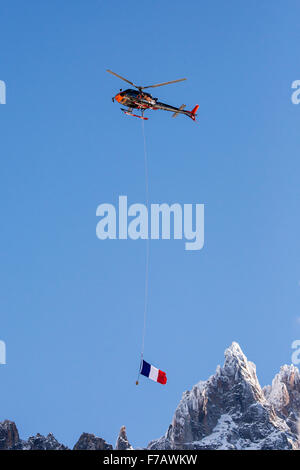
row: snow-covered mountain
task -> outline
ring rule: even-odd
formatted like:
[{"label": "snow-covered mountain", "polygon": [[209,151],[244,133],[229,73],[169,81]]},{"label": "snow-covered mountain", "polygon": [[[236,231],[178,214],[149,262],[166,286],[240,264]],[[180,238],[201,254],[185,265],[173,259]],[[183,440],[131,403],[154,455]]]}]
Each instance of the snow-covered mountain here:
[{"label": "snow-covered mountain", "polygon": [[[257,378],[255,365],[247,359],[237,343],[233,343],[225,352],[225,362],[223,367],[218,366],[216,373],[206,381],[200,382],[189,391],[185,392],[175,412],[172,423],[164,436],[149,443],[148,450],[180,449],[300,449],[299,437],[300,433],[299,421],[300,411],[300,372],[295,366],[283,366],[273,380],[272,385],[261,388]],[[63,450],[68,448],[59,443],[51,433],[47,436],[37,435],[26,440],[20,439],[15,422],[5,421],[0,424],[0,450],[10,449],[23,450]],[[103,439],[92,434],[83,433],[73,448],[75,450],[112,450],[113,446],[109,444]],[[126,428],[122,426],[115,446],[115,450],[133,450],[126,434]]]},{"label": "snow-covered mountain", "polygon": [[300,375],[298,369],[293,366],[283,366],[271,385],[262,389],[257,378],[255,365],[246,358],[238,344],[234,342],[225,352],[225,362],[223,367],[218,367],[215,374],[206,381],[198,383],[191,390],[184,393],[174,415],[172,423],[163,437],[150,442],[148,448],[152,450],[159,449],[299,449],[297,425],[300,411]]}]

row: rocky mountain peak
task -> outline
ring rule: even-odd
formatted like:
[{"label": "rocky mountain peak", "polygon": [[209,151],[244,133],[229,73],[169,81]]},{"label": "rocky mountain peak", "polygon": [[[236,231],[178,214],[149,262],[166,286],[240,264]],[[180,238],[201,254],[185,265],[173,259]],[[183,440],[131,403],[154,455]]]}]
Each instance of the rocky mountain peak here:
[{"label": "rocky mountain peak", "polygon": [[217,369],[222,373],[220,374],[226,375],[236,382],[243,380],[247,382],[262,393],[256,374],[256,368],[255,364],[247,360],[247,358],[241,349],[238,343],[233,342],[231,346],[225,350],[225,360],[224,365],[222,369]]},{"label": "rocky mountain peak", "polygon": [[272,382],[272,385],[264,387],[263,391],[265,396],[268,401],[274,408],[276,412],[281,418],[285,420],[288,425],[291,429],[293,433],[299,433],[298,423],[300,412],[300,374],[298,369],[293,365],[285,365],[280,368],[280,372],[275,377]]},{"label": "rocky mountain peak", "polygon": [[52,433],[49,433],[46,437],[38,433],[34,436],[32,436],[26,441],[20,441],[18,445],[14,447],[23,450],[67,450],[67,447],[59,443],[56,439]]},{"label": "rocky mountain peak", "polygon": [[3,421],[5,422],[0,423],[0,450],[5,450],[9,448],[13,448],[19,441],[19,434],[16,426],[14,422],[7,420]]},{"label": "rocky mountain peak", "polygon": [[79,439],[75,445],[73,449],[74,450],[111,450],[114,448],[109,444],[107,444],[105,440],[101,438],[97,437],[93,434],[86,433],[82,433]]},{"label": "rocky mountain peak", "polygon": [[[268,394],[263,392],[257,378],[255,365],[246,358],[239,345],[234,342],[225,352],[225,361],[223,367],[218,367],[216,373],[205,382],[201,382],[188,391],[184,393],[174,415],[172,422],[164,437],[149,443],[149,449],[284,449],[297,447],[297,437],[295,427],[291,428],[286,420],[276,410],[268,398]],[[292,374],[285,369],[282,375],[289,384],[296,384],[298,370]]]},{"label": "rocky mountain peak", "polygon": [[250,399],[253,403],[258,401],[264,403],[265,398],[256,374],[256,367],[254,363],[248,360],[238,343],[233,342],[231,346],[225,350],[225,360],[223,368],[218,367],[215,375],[215,379],[222,378],[224,383],[230,384],[230,387],[234,387],[234,391],[233,396],[240,393],[240,396],[246,398],[247,404]]}]

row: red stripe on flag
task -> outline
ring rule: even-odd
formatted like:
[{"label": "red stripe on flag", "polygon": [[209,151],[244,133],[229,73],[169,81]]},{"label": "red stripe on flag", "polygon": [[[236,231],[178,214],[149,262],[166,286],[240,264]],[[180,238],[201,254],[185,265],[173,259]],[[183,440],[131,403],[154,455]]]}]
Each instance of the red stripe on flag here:
[{"label": "red stripe on flag", "polygon": [[167,378],[166,373],[160,370],[159,369],[157,381],[158,382],[162,384],[166,384],[167,382]]}]

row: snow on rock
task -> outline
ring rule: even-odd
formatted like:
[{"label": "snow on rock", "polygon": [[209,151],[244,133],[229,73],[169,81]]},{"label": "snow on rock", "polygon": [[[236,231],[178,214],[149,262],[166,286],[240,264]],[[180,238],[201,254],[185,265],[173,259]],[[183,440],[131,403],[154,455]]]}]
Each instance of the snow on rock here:
[{"label": "snow on rock", "polygon": [[[290,397],[292,393],[294,403],[298,403],[298,396],[294,389],[298,387],[299,370],[292,367],[285,366],[281,369],[279,381],[280,385],[266,389],[262,390],[257,378],[255,365],[246,358],[238,344],[234,342],[225,352],[225,362],[223,367],[218,366],[216,373],[207,380],[196,385],[191,390],[184,393],[174,415],[172,423],[164,436],[149,443],[148,448],[153,450],[158,449],[286,449],[297,448],[297,432],[285,415],[279,412],[269,397],[280,395],[280,400],[286,403],[286,394],[282,392],[284,383]],[[294,417],[299,415],[300,408],[293,409]]]},{"label": "snow on rock", "polygon": [[288,425],[291,429],[293,433],[298,433],[298,423],[300,412],[300,374],[298,369],[293,365],[283,365],[278,373],[272,381],[272,385],[264,387],[263,391],[266,398],[273,406],[278,416],[285,420]]},{"label": "snow on rock", "polygon": [[40,435],[42,434],[37,433],[36,436],[29,437],[28,441],[22,441],[14,448],[17,450],[67,450],[67,447],[59,443],[56,439],[52,433],[50,433],[46,436]]},{"label": "snow on rock", "polygon": [[[38,433],[34,436],[29,437],[28,440],[21,440],[15,423],[7,420],[1,423],[0,424],[0,450],[69,450],[66,446],[58,442],[52,433],[49,433],[46,437]],[[92,434],[83,433],[74,447],[74,450],[112,450],[113,448],[111,445],[107,444],[105,440],[97,437]]]},{"label": "snow on rock", "polygon": [[[234,342],[225,352],[225,361],[223,367],[218,366],[216,372],[208,380],[199,382],[189,391],[184,392],[175,412],[172,422],[164,436],[149,443],[148,448],[152,450],[179,449],[247,449],[251,450],[266,449],[278,450],[285,449],[300,449],[300,372],[294,365],[283,365],[271,385],[261,388],[257,378],[255,365],[246,358],[239,345]],[[6,420],[0,424],[0,450],[63,450],[68,448],[59,443],[51,433],[46,436],[38,434],[25,441],[20,439],[17,428],[14,422]],[[93,434],[83,433],[75,445],[73,450],[113,450],[112,446]],[[126,428],[122,425],[116,444],[116,450],[132,450],[126,434]]]},{"label": "snow on rock", "polygon": [[73,449],[74,450],[111,450],[114,448],[109,444],[107,444],[105,440],[101,438],[97,437],[93,434],[86,433],[82,433],[79,439],[75,445]]},{"label": "snow on rock", "polygon": [[124,426],[122,426],[117,440],[115,449],[118,450],[133,450],[133,448],[129,442],[127,436],[126,431],[126,427]]},{"label": "snow on rock", "polygon": [[55,438],[51,432],[46,437],[39,434],[31,437],[26,441],[20,439],[18,431],[15,423],[11,421],[6,420],[0,424],[0,450],[64,450],[68,448],[61,444],[55,439]]},{"label": "snow on rock", "polygon": [[19,434],[16,426],[14,422],[7,420],[3,421],[5,422],[0,423],[0,450],[6,450],[12,448],[20,441],[19,436]]}]

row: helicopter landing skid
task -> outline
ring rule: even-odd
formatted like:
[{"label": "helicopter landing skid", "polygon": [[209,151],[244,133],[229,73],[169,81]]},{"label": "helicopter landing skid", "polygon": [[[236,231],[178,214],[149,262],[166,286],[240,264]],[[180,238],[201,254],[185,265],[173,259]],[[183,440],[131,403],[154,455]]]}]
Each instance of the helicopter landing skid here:
[{"label": "helicopter landing skid", "polygon": [[147,118],[142,115],[142,116],[134,114],[132,112],[125,109],[120,108],[122,109],[120,110],[124,112],[124,114],[135,117],[145,120],[148,120],[148,118]]}]

